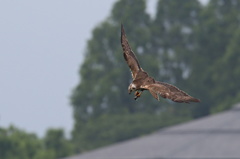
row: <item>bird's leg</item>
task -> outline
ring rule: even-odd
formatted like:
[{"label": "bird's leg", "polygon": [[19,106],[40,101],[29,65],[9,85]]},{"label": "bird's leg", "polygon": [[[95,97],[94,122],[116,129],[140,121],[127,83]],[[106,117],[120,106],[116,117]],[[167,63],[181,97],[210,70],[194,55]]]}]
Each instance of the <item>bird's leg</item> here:
[{"label": "bird's leg", "polygon": [[138,99],[141,95],[142,91],[137,91],[136,90],[134,99],[137,100],[137,97]]}]

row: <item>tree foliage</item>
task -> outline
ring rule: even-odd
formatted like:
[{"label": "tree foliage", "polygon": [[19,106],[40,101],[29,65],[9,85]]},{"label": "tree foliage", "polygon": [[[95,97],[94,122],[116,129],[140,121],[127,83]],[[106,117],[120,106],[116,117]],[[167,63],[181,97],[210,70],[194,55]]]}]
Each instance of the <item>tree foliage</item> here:
[{"label": "tree foliage", "polygon": [[113,143],[129,139],[137,136],[146,134],[163,127],[178,123],[189,120],[189,116],[180,116],[173,119],[171,114],[155,115],[143,113],[135,113],[133,114],[106,114],[94,119],[90,119],[85,125],[78,136],[77,140],[80,144],[76,144],[80,147],[80,152],[83,152],[87,150],[92,149]]},{"label": "tree foliage", "polygon": [[41,142],[37,139],[36,135],[32,134],[28,134],[23,131],[16,128],[16,127],[11,126],[7,129],[0,128],[0,158],[3,159],[16,159],[21,158],[30,159],[34,158],[34,156],[37,152],[38,149],[41,149]]},{"label": "tree foliage", "polygon": [[136,105],[133,101],[126,96],[122,96],[123,92],[127,92],[124,88],[129,82],[130,78],[130,74],[126,71],[127,67],[124,62],[123,64],[121,48],[119,44],[120,39],[119,36],[119,25],[122,21],[126,21],[130,16],[132,20],[125,24],[126,27],[136,25],[141,27],[129,27],[129,38],[138,39],[138,40],[131,42],[134,49],[143,49],[143,45],[145,41],[148,41],[147,37],[149,37],[148,28],[150,17],[145,12],[145,1],[139,0],[137,4],[133,1],[122,0],[124,1],[118,1],[114,6],[112,10],[112,15],[110,16],[108,21],[104,22],[99,26],[93,30],[92,39],[88,41],[88,44],[85,58],[80,71],[81,81],[74,91],[72,98],[72,102],[75,107],[75,118],[79,118],[84,121],[93,116],[98,116],[103,113],[135,112],[138,111]]},{"label": "tree foliage", "polygon": [[0,128],[0,158],[3,159],[17,159],[21,158],[26,159],[54,159],[67,156],[73,153],[73,145],[70,141],[65,138],[63,130],[59,129],[49,129],[44,139],[39,139],[36,135],[32,133],[28,133],[14,126],[10,126],[9,128]]},{"label": "tree foliage", "polygon": [[[150,132],[160,127],[164,119],[160,117],[163,112],[175,115],[177,111],[169,111],[172,109],[178,110],[180,114],[185,114],[186,118],[190,117],[190,111],[186,110],[189,106],[182,106],[183,110],[171,107],[168,101],[157,102],[148,92],[144,92],[144,94],[138,102],[134,101],[127,93],[127,87],[130,83],[131,77],[128,67],[123,59],[122,50],[120,43],[120,23],[124,24],[130,44],[135,52],[142,67],[146,71],[157,79],[176,83],[180,78],[183,82],[183,77],[187,69],[190,69],[189,58],[184,61],[184,58],[191,49],[192,42],[189,38],[192,36],[193,28],[197,23],[198,13],[200,9],[200,5],[197,0],[192,0],[188,3],[184,3],[184,6],[176,10],[176,7],[182,4],[178,1],[159,1],[158,7],[157,18],[152,20],[146,10],[146,2],[143,0],[136,1],[120,0],[115,3],[109,18],[93,30],[92,37],[88,42],[85,58],[80,70],[81,81],[74,91],[72,97],[72,103],[74,110],[75,125],[73,135],[77,145],[83,150],[122,140],[143,134],[145,131]],[[112,116],[123,116],[127,119],[118,120],[118,125],[125,125],[126,132],[134,132],[135,128],[131,125],[125,124],[134,119],[136,123],[141,121],[136,116],[140,113],[152,118],[150,123],[157,119],[157,123],[154,128],[148,128],[147,124],[143,124],[146,130],[142,130],[135,133],[127,133],[126,138],[121,138],[101,140],[101,133],[96,133],[102,130],[104,135],[104,130],[99,125],[104,126],[102,118],[104,116],[110,120],[115,118]],[[112,129],[117,137],[118,128],[114,122],[109,122],[108,127]],[[93,146],[91,138],[96,140]],[[88,127],[92,125],[96,126],[93,129]],[[174,14],[168,11],[175,10]],[[125,134],[123,130],[118,133]],[[178,121],[183,121],[179,117]],[[99,135],[90,135],[95,133]],[[175,43],[171,43],[174,39]],[[182,67],[179,70],[178,66]],[[128,117],[133,115],[133,118]],[[92,145],[88,146],[90,142]]]},{"label": "tree foliage", "polygon": [[[80,149],[84,150],[119,141],[148,132],[161,127],[161,123],[166,120],[160,118],[166,114],[171,115],[174,119],[181,121],[181,115],[190,118],[196,118],[229,108],[235,102],[239,101],[240,93],[238,89],[238,80],[240,69],[238,66],[239,59],[238,52],[239,48],[238,43],[240,36],[239,26],[240,2],[235,0],[211,0],[208,4],[203,6],[196,0],[187,0],[183,1],[175,0],[158,0],[156,14],[153,19],[146,11],[146,1],[142,0],[137,1],[119,0],[114,5],[110,16],[93,30],[92,38],[88,42],[85,58],[80,70],[80,82],[74,91],[71,99],[74,111],[75,126],[73,132],[73,136],[76,140]],[[134,101],[132,97],[127,94],[127,87],[131,81],[130,73],[126,64],[122,56],[122,51],[120,43],[120,24],[123,23],[128,36],[129,42],[137,56],[143,69],[158,80],[175,84],[186,91],[202,100],[201,104],[192,104],[189,106],[183,104],[180,106],[168,101],[157,102],[146,91],[138,101]],[[135,127],[142,122],[138,115],[143,115],[148,124],[143,124],[144,128],[134,133]],[[155,123],[154,119],[160,123],[151,128],[147,126]],[[111,132],[108,139],[103,136]],[[122,138],[125,133],[129,135]],[[93,138],[95,142],[90,144]],[[124,128],[120,130],[122,124]],[[129,122],[133,124],[125,124]]]},{"label": "tree foliage", "polygon": [[[226,56],[230,51],[229,49],[231,48],[236,38],[235,35],[239,27],[239,12],[240,2],[233,0],[211,0],[207,6],[203,8],[200,17],[200,21],[198,25],[194,31],[195,35],[196,47],[193,51],[197,54],[192,59],[193,65],[191,75],[187,80],[189,87],[197,91],[199,96],[202,100],[201,107],[196,107],[193,113],[194,117],[199,117],[214,112],[230,108],[233,102],[237,102],[236,94],[238,93],[237,87],[237,83],[230,78],[234,79],[239,78],[232,72],[231,68],[237,68],[237,66],[233,59],[227,59]],[[232,85],[232,90],[228,89],[228,83]],[[232,57],[237,59],[237,53]],[[235,95],[230,92],[233,91]],[[239,48],[235,48],[235,52],[236,50]],[[225,62],[223,65],[223,60]]]}]

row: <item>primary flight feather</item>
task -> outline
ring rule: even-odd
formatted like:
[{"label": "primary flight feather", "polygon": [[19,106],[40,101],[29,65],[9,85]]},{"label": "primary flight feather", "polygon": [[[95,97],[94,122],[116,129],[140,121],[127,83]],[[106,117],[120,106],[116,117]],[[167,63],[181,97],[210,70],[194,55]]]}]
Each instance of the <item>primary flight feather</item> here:
[{"label": "primary flight feather", "polygon": [[157,81],[156,82],[154,78],[149,76],[147,72],[146,72],[141,68],[136,56],[132,50],[128,42],[123,25],[121,25],[121,43],[123,50],[123,55],[129,67],[132,74],[133,82],[129,85],[128,90],[129,94],[133,91],[135,91],[135,100],[141,96],[142,91],[147,90],[151,93],[153,97],[159,100],[159,96],[170,99],[175,102],[183,103],[196,102],[200,102],[200,100],[196,98],[192,97],[183,91],[176,87],[170,84],[163,82]]}]

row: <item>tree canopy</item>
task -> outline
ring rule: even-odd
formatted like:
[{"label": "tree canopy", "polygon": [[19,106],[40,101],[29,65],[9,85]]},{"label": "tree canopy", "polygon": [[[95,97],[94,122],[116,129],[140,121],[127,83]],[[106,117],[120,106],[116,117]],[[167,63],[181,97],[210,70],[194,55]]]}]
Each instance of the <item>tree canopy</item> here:
[{"label": "tree canopy", "polygon": [[[173,0],[158,0],[156,14],[153,19],[146,11],[146,1],[142,0],[136,1],[118,0],[114,5],[110,16],[93,30],[92,37],[88,42],[85,54],[85,59],[80,69],[80,81],[73,92],[71,99],[74,111],[75,126],[73,132],[73,136],[79,144],[80,149],[84,150],[114,142],[131,137],[131,133],[126,138],[110,139],[101,143],[97,142],[102,138],[100,134],[107,134],[114,131],[104,127],[105,122],[110,124],[107,126],[117,130],[116,124],[127,122],[131,123],[130,116],[136,116],[135,122],[142,122],[136,115],[143,114],[148,115],[154,118],[168,114],[179,121],[184,121],[182,117],[189,118],[196,118],[226,109],[239,100],[238,82],[239,68],[237,64],[239,60],[238,52],[239,24],[239,8],[240,2],[233,0],[212,0],[206,5],[202,5],[196,0],[187,0],[183,1]],[[192,95],[201,99],[201,104],[191,104],[191,106],[185,104],[177,105],[166,100],[162,100],[158,102],[146,91],[138,101],[134,101],[132,96],[128,96],[127,88],[131,80],[131,76],[127,66],[123,58],[120,42],[120,26],[122,22],[124,25],[130,45],[137,56],[141,66],[146,71],[157,80],[168,82],[176,85]],[[159,124],[154,125],[154,129],[150,129],[146,123],[142,125],[150,131],[161,127],[162,118],[158,118]],[[88,146],[84,147],[85,143],[94,140],[97,144],[94,146]],[[134,131],[133,125],[125,124],[125,131],[129,130]],[[135,136],[140,135],[146,131],[142,130],[135,134]]]},{"label": "tree canopy", "polygon": [[20,159],[18,158],[27,159],[55,159],[64,157],[73,154],[74,150],[73,144],[65,137],[64,132],[62,129],[49,129],[43,139],[38,138],[35,134],[31,133],[28,133],[14,126],[10,126],[7,128],[0,128],[0,158],[3,159]]}]

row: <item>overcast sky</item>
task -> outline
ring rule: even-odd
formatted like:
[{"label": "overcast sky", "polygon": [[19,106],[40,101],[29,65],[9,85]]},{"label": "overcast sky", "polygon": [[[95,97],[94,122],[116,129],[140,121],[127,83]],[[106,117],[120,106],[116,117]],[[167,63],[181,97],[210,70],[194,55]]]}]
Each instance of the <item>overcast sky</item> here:
[{"label": "overcast sky", "polygon": [[[78,73],[80,64],[83,59],[83,55],[87,39],[91,38],[91,32],[94,27],[109,16],[113,3],[117,0],[68,0],[50,0],[33,1],[31,0],[2,0],[0,3],[0,89],[0,126],[7,127],[12,124],[29,132],[37,133],[39,136],[43,136],[45,132],[48,128],[64,128],[68,134],[73,127],[72,110],[69,99],[72,89],[76,86],[79,81],[79,77]],[[148,11],[154,14],[156,0],[149,0]]]}]

